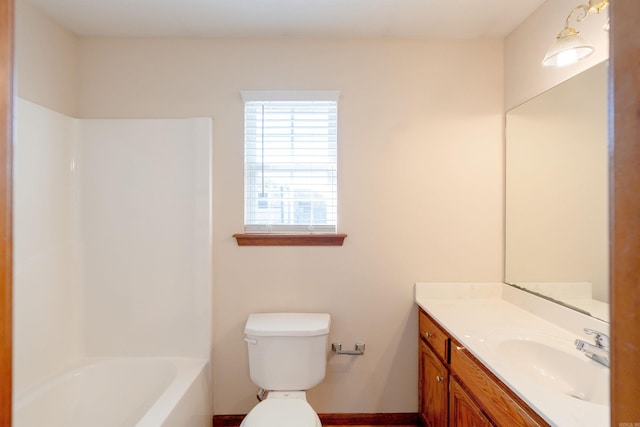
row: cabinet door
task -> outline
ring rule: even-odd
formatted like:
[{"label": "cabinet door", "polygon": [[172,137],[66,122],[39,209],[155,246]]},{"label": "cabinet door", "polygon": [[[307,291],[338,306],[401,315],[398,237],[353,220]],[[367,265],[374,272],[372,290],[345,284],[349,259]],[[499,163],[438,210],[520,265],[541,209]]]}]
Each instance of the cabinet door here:
[{"label": "cabinet door", "polygon": [[449,385],[450,407],[450,427],[490,427],[492,425],[486,416],[481,411],[472,399],[468,395],[455,379],[451,376]]},{"label": "cabinet door", "polygon": [[421,339],[419,345],[420,351],[419,380],[419,411],[421,419],[426,426],[431,427],[447,427],[448,423],[448,379],[449,375],[446,367],[427,345]]},{"label": "cabinet door", "polygon": [[452,345],[450,370],[456,376],[478,403],[482,405],[484,410],[494,423],[501,426],[549,426],[543,419],[524,403],[520,403],[516,395],[508,388],[491,375],[487,368],[476,359],[463,347],[459,345]]}]

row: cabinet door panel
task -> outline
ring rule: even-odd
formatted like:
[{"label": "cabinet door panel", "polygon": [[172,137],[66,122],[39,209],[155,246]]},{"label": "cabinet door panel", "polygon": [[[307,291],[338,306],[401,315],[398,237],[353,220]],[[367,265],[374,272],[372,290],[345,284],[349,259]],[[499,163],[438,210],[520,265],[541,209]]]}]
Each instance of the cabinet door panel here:
[{"label": "cabinet door panel", "polygon": [[449,376],[447,368],[424,342],[419,343],[420,349],[420,388],[419,393],[420,415],[423,421],[430,427],[447,427],[448,423],[448,380]]},{"label": "cabinet door panel", "polygon": [[449,386],[450,400],[450,427],[490,427],[492,425],[488,419],[482,412],[475,403],[453,377],[451,377]]},{"label": "cabinet door panel", "polygon": [[489,371],[472,356],[464,347],[452,344],[451,359],[450,367],[452,372],[483,407],[486,412],[496,424],[506,426],[533,427],[548,426],[546,422],[525,405],[521,405],[513,393],[490,376]]}]

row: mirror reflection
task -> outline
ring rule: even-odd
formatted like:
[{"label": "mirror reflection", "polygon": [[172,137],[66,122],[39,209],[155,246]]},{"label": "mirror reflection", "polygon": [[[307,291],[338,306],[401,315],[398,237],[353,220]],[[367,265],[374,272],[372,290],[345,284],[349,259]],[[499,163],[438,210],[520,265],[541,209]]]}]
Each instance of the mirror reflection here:
[{"label": "mirror reflection", "polygon": [[506,230],[505,281],[543,295],[608,321],[608,166],[607,143],[607,63],[602,63],[509,111],[506,116]]}]

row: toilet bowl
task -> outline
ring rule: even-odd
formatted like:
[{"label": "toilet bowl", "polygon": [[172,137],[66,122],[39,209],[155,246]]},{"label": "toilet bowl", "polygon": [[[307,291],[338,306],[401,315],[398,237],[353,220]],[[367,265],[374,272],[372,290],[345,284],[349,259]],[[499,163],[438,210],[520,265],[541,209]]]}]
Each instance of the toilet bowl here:
[{"label": "toilet bowl", "polygon": [[306,392],[270,392],[268,398],[264,400],[254,407],[241,423],[240,427],[321,427],[322,425],[318,416],[314,410],[306,400]]},{"label": "toilet bowl", "polygon": [[248,347],[250,379],[262,389],[269,391],[267,398],[254,407],[241,423],[241,427],[321,427],[320,419],[306,399],[306,391],[320,383],[325,377],[330,315],[322,313],[262,313],[250,315],[245,326],[245,337]]}]

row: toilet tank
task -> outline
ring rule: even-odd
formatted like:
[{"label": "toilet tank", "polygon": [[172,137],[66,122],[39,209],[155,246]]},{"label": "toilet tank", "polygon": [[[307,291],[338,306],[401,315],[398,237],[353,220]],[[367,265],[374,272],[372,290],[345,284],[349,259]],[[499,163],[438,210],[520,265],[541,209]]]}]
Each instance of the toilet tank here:
[{"label": "toilet tank", "polygon": [[308,390],[323,381],[326,372],[327,348],[330,319],[329,314],[321,313],[261,313],[250,315],[245,326],[245,340],[248,345],[249,365],[250,377],[254,384],[266,390],[281,391],[289,391]]}]

